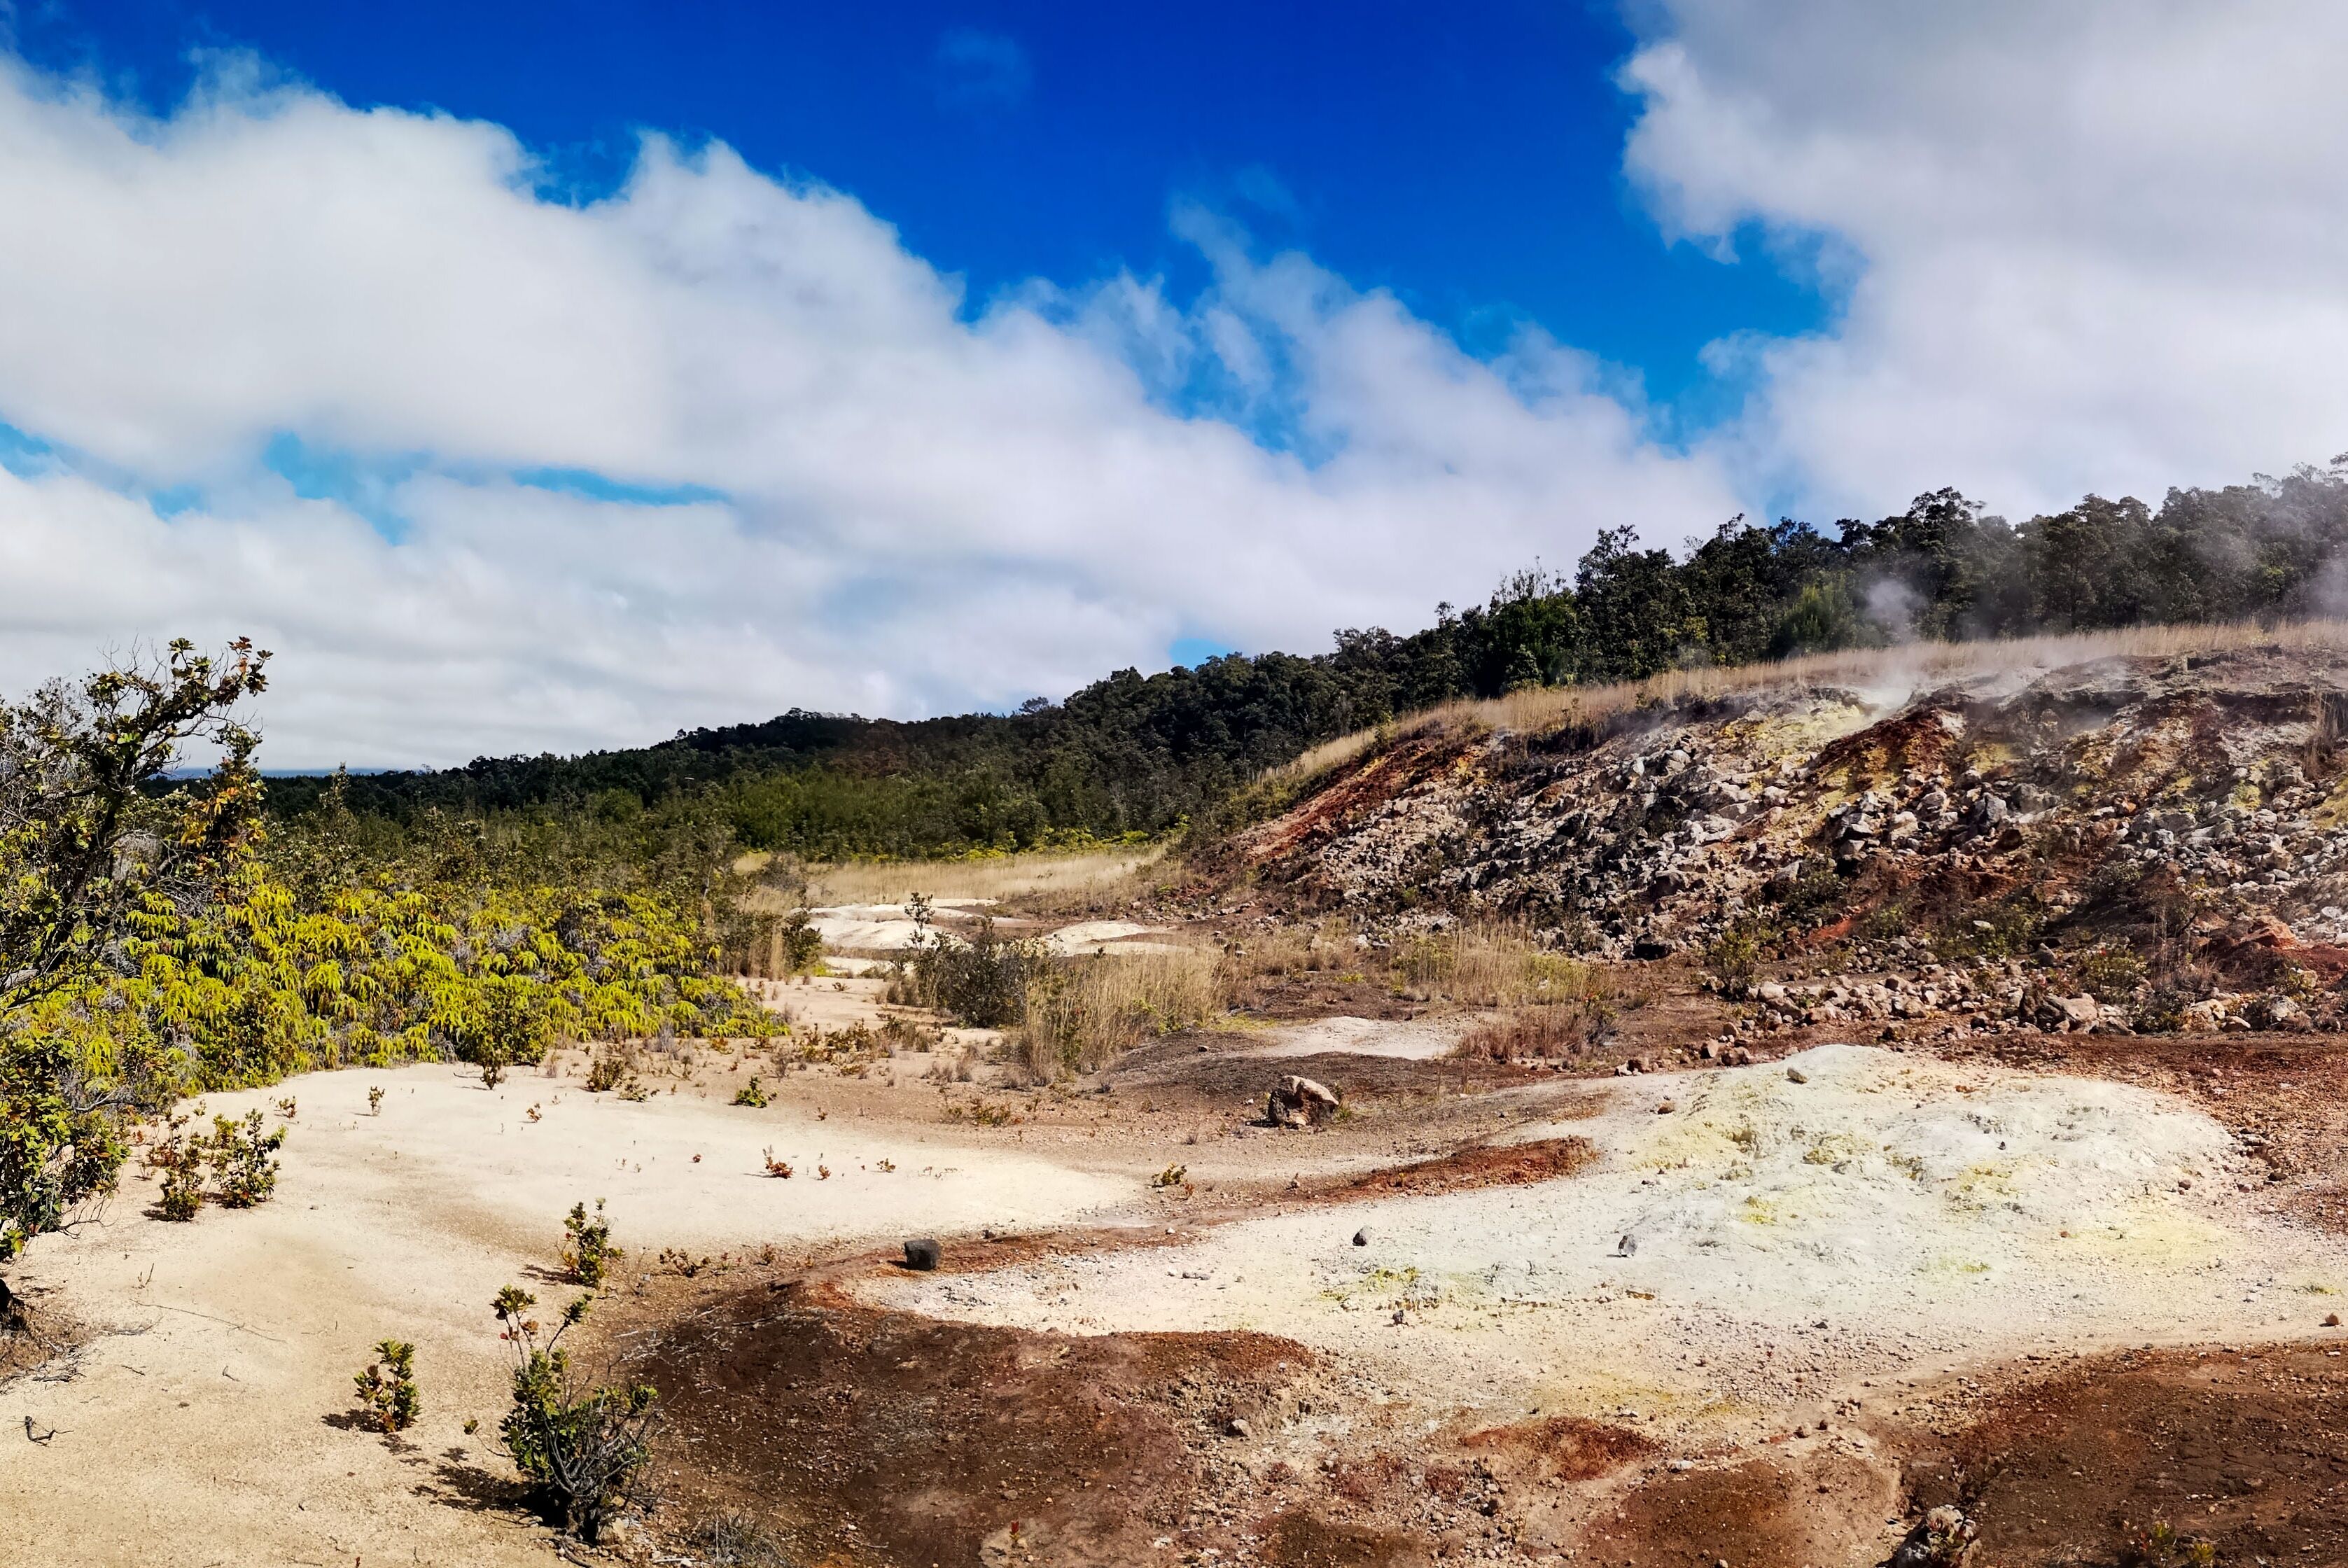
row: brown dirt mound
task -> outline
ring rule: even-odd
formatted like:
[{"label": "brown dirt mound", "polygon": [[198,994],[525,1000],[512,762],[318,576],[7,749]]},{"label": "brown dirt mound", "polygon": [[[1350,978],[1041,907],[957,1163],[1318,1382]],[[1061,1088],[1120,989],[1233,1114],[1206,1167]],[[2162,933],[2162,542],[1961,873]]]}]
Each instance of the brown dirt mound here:
[{"label": "brown dirt mound", "polygon": [[721,1507],[748,1510],[768,1521],[798,1560],[916,1564],[997,1561],[1024,1548],[1056,1564],[1123,1564],[1149,1560],[1154,1537],[1179,1531],[1203,1481],[1204,1456],[1235,1418],[1255,1418],[1313,1365],[1309,1351],[1262,1335],[1118,1335],[1076,1338],[922,1319],[819,1300],[827,1293],[793,1286],[744,1290],[681,1317],[628,1359],[628,1370],[661,1388],[671,1464],[664,1517],[680,1527]]},{"label": "brown dirt mound", "polygon": [[2261,1350],[2137,1353],[2071,1369],[2006,1395],[1946,1446],[1911,1464],[1908,1478],[1919,1506],[1958,1501],[1981,1523],[1982,1556],[1990,1563],[2119,1563],[2129,1529],[2167,1524],[2181,1535],[2214,1542],[2219,1563],[2348,1563],[2348,1358],[2317,1345]]},{"label": "brown dirt mound", "polygon": [[1740,1568],[1806,1568],[1823,1563],[1857,1561],[1879,1532],[1888,1490],[1883,1476],[1856,1458],[1830,1450],[1751,1460],[1724,1469],[1699,1469],[1653,1481],[1628,1495],[1615,1510],[1594,1522],[1583,1534],[1576,1561],[1601,1568],[1653,1568],[1659,1564],[1700,1564],[1726,1559]]},{"label": "brown dirt mound", "polygon": [[1655,1443],[1635,1430],[1578,1418],[1561,1417],[1481,1429],[1468,1434],[1462,1441],[1466,1449],[1515,1456],[1532,1461],[1546,1476],[1565,1481],[1595,1480],[1657,1451]]},{"label": "brown dirt mound", "polygon": [[1577,1136],[1507,1145],[1468,1147],[1437,1158],[1369,1172],[1350,1181],[1341,1191],[1347,1196],[1418,1195],[1499,1185],[1522,1185],[1572,1175],[1599,1159],[1597,1149],[1588,1140]]}]

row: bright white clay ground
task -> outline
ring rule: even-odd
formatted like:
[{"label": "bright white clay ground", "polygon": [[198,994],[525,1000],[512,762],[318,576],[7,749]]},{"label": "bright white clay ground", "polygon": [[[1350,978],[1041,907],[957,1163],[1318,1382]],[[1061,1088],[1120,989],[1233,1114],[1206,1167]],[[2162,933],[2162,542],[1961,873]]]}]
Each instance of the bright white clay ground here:
[{"label": "bright white clay ground", "polygon": [[2237,1187],[2260,1175],[2214,1121],[2178,1100],[2103,1080],[1957,1067],[1866,1047],[1825,1047],[1777,1064],[1622,1080],[1598,1117],[1521,1129],[1517,1137],[1581,1134],[1603,1151],[1597,1167],[1547,1184],[1347,1204],[1225,1225],[1179,1247],[1049,1261],[968,1276],[871,1283],[872,1298],[940,1316],[1068,1331],[1258,1329],[1337,1352],[1433,1409],[1618,1413],[1732,1437],[1879,1375],[2116,1343],[2311,1333],[2348,1278],[2340,1244],[2259,1212]]}]

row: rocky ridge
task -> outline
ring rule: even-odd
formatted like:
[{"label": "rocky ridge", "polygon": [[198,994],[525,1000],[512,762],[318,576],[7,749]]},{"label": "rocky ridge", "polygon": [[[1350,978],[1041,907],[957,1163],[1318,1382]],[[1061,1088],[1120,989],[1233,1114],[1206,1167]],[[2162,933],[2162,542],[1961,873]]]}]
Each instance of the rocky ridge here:
[{"label": "rocky ridge", "polygon": [[[1385,939],[1476,918],[1519,921],[1559,948],[1609,960],[1697,954],[1757,1006],[1748,1033],[1809,1023],[1941,1018],[1972,1028],[2216,1030],[2335,1026],[2333,986],[2348,966],[2348,652],[2250,647],[2187,656],[2110,657],[2061,668],[2001,667],[1990,647],[1977,673],[1921,691],[1901,685],[1892,650],[1878,689],[1789,686],[1631,709],[1601,721],[1519,732],[1431,724],[1332,770],[1288,810],[1234,837],[1227,859],[1303,905],[1341,911]],[[1755,957],[1796,961],[1786,980],[1760,982]]]}]

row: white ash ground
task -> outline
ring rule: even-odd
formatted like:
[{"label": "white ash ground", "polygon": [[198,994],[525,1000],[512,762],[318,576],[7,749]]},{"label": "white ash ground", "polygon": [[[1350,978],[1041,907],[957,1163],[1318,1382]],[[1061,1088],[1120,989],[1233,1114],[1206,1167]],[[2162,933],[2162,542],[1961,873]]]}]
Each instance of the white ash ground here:
[{"label": "white ash ground", "polygon": [[2184,1103],[2127,1084],[1947,1064],[1864,1047],[1833,1046],[1764,1066],[1623,1080],[1599,1116],[1523,1130],[1517,1136],[1584,1135],[1604,1152],[1601,1166],[1560,1181],[1323,1208],[1226,1225],[1172,1250],[1056,1259],[967,1276],[872,1284],[875,1299],[940,1316],[1066,1332],[1251,1329],[1282,1335],[1341,1355],[1437,1413],[1640,1415],[1695,1439],[1743,1437],[1880,1377],[2101,1345],[2311,1333],[2348,1278],[2348,1253],[2338,1242],[2258,1212],[2240,1192],[2254,1172],[2224,1129]]}]

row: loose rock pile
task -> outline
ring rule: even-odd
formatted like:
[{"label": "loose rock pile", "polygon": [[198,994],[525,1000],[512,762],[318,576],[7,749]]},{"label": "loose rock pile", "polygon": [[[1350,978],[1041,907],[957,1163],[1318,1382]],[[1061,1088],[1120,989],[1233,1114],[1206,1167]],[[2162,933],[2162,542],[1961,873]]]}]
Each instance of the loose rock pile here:
[{"label": "loose rock pile", "polygon": [[1833,953],[1848,968],[1905,972],[1865,980],[1838,973],[1796,987],[1758,990],[1756,1033],[1819,1022],[1894,1024],[1932,1018],[1981,1029],[2284,1028],[2333,1026],[2328,988],[2348,967],[2348,756],[2338,756],[2348,660],[2333,650],[2252,649],[2189,658],[2110,658],[2055,671],[1996,670],[1906,696],[1798,686],[1639,709],[1580,730],[1419,734],[1350,766],[1289,812],[1235,841],[1239,861],[1314,903],[1396,934],[1467,916],[1522,920],[1559,948],[1611,959],[1709,953],[1726,933],[1757,930],[1775,951]]}]

